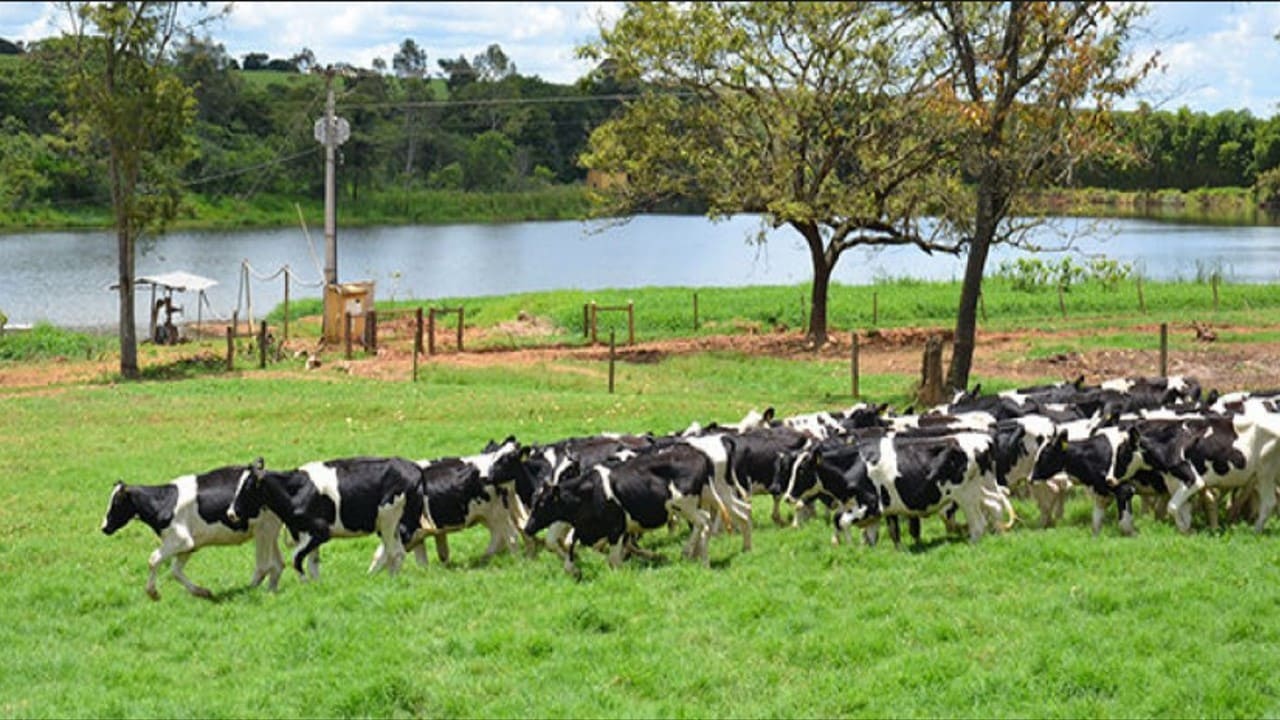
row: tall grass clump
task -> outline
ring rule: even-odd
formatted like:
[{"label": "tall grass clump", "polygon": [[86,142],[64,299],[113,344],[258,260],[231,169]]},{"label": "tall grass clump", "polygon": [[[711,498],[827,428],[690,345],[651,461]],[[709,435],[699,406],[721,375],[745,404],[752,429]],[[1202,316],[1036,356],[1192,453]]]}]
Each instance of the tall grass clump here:
[{"label": "tall grass clump", "polygon": [[92,359],[109,350],[110,338],[58,328],[48,323],[38,323],[29,330],[21,331],[10,330],[0,334],[0,361],[23,361],[46,360],[61,358],[76,359]]}]

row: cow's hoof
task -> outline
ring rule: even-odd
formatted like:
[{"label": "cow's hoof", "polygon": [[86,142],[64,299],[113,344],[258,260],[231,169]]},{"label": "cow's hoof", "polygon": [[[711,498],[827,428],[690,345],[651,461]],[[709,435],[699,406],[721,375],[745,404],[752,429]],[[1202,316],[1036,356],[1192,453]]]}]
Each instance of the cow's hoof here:
[{"label": "cow's hoof", "polygon": [[209,590],[205,588],[201,587],[197,587],[191,592],[194,596],[205,599],[213,599],[213,593]]},{"label": "cow's hoof", "polygon": [[154,588],[147,588],[146,593],[151,600],[156,601],[160,600],[160,595],[158,591]]}]

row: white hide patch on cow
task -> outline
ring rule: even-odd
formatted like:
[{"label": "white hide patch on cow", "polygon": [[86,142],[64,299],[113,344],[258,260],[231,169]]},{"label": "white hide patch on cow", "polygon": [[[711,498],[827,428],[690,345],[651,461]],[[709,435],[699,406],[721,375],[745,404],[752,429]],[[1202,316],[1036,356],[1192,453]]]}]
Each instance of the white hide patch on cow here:
[{"label": "white hide patch on cow", "polygon": [[[184,475],[172,481],[178,492],[172,525],[174,529],[183,528],[177,532],[185,546],[188,541],[194,546],[240,544],[250,537],[250,531],[236,531],[222,522],[208,523],[199,516],[196,499],[197,493],[197,481],[195,475]],[[241,478],[241,483],[250,474],[246,471]],[[256,523],[251,520],[250,527]]]},{"label": "white hide patch on cow", "polygon": [[110,516],[111,509],[114,505],[117,497],[125,488],[124,484],[118,483],[114,486],[108,501],[108,505],[107,510],[104,514],[104,518],[100,529],[104,531],[106,530]]}]

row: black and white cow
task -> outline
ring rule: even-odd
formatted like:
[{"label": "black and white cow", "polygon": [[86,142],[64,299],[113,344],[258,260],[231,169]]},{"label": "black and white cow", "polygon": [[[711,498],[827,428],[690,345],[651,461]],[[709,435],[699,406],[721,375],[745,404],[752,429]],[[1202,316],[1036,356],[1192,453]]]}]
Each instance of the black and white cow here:
[{"label": "black and white cow", "polygon": [[[404,546],[411,538],[423,511],[423,499],[419,487],[421,468],[412,461],[402,458],[357,457],[309,463],[291,471],[271,471],[262,467],[261,459],[241,478],[226,516],[233,522],[256,515],[263,507],[275,513],[298,541],[291,562],[302,579],[319,577],[318,548],[332,538],[350,538],[377,534],[382,542],[369,568],[370,573],[386,568],[391,575],[397,572],[405,555]],[[308,561],[307,572],[303,568],[304,560]]]},{"label": "black and white cow", "polygon": [[676,443],[668,446],[643,452],[625,460],[613,460],[587,468],[571,462],[562,472],[557,481],[543,486],[536,496],[524,532],[533,537],[556,521],[563,521],[573,526],[572,544],[565,561],[566,570],[576,573],[573,549],[577,544],[585,544],[603,551],[606,544],[610,547],[609,562],[612,567],[619,567],[629,551],[637,550],[635,540],[645,532],[668,526],[673,513],[691,524],[692,531],[684,549],[685,556],[709,563],[707,548],[713,512],[724,512],[723,501],[713,487],[713,464],[706,454],[688,444]]},{"label": "black and white cow", "polygon": [[1276,504],[1277,475],[1280,471],[1280,415],[1267,414],[1203,415],[1175,421],[1145,420],[1134,425],[1140,433],[1140,443],[1155,469],[1179,480],[1168,501],[1168,510],[1183,533],[1191,531],[1190,501],[1202,492],[1211,491],[1215,495],[1232,491],[1257,491],[1258,503],[1255,531],[1262,532]]},{"label": "black and white cow", "polygon": [[[517,486],[521,515],[516,526],[523,528],[528,520],[528,515],[536,494],[543,486],[556,482],[563,469],[574,463],[581,467],[590,467],[609,460],[621,460],[655,446],[655,437],[644,435],[608,433],[603,435],[570,437],[547,444],[536,444],[531,447],[525,462],[525,469]],[[567,557],[571,541],[572,528],[567,522],[558,522],[545,529],[545,544],[563,558]],[[528,554],[534,554],[541,545],[526,534]]]},{"label": "black and white cow", "polygon": [[836,532],[832,540],[837,544],[852,526],[868,527],[884,516],[918,518],[930,516],[955,504],[964,513],[969,525],[970,540],[976,542],[984,534],[991,514],[1002,511],[998,497],[1004,495],[997,482],[994,458],[994,438],[990,433],[962,431],[938,436],[906,437],[886,432],[880,437],[868,437],[840,448],[820,449],[801,457],[793,469],[786,495],[787,500],[795,501],[823,492],[832,496],[836,503]]},{"label": "black and white cow", "polygon": [[1132,426],[1126,430],[1113,426],[1095,428],[1087,437],[1072,439],[1068,429],[1060,428],[1054,439],[1044,445],[1038,454],[1030,478],[1031,483],[1043,482],[1063,473],[1089,490],[1094,498],[1092,528],[1095,535],[1099,534],[1108,505],[1114,499],[1118,507],[1120,531],[1127,536],[1135,533],[1132,500],[1143,488],[1155,494],[1166,492],[1168,486],[1163,476],[1152,467],[1143,452],[1139,431]]},{"label": "black and white cow", "polygon": [[281,521],[269,511],[250,513],[233,522],[227,516],[239,482],[250,473],[249,466],[226,466],[203,473],[184,475],[162,485],[129,485],[120,480],[113,486],[108,508],[101,527],[103,534],[111,535],[135,518],[149,526],[160,539],[161,545],[151,555],[148,562],[150,570],[145,592],[153,599],[160,599],[156,584],[158,568],[172,557],[172,575],[193,595],[208,598],[213,596],[209,590],[190,581],[183,572],[185,564],[196,550],[209,545],[236,545],[254,539],[256,562],[250,585],[257,587],[265,578],[274,591],[284,567],[278,542]]},{"label": "black and white cow", "polygon": [[723,440],[728,456],[727,473],[730,481],[741,495],[748,498],[755,494],[771,494],[773,502],[771,518],[777,526],[785,525],[780,510],[782,495],[780,484],[776,480],[785,473],[787,458],[814,442],[812,437],[805,433],[787,426],[778,426],[753,430],[738,434],[724,436]]},{"label": "black and white cow", "polygon": [[527,483],[524,463],[530,451],[511,437],[500,443],[490,443],[484,452],[471,456],[442,458],[417,462],[421,469],[419,491],[423,499],[423,511],[412,537],[405,545],[406,551],[413,551],[419,564],[425,567],[427,563],[424,541],[426,537],[434,537],[438,557],[443,564],[449,561],[448,535],[479,524],[488,528],[490,539],[483,557],[489,558],[501,550],[515,551],[519,544],[519,527],[514,520],[521,515],[516,485]]}]

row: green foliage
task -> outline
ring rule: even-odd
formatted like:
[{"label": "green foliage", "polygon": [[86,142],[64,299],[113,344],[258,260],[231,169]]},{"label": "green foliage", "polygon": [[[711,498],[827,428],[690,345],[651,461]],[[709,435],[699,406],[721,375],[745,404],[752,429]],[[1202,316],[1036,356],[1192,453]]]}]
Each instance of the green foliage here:
[{"label": "green foliage", "polygon": [[1035,256],[1002,260],[994,276],[1007,280],[1013,289],[1022,292],[1037,292],[1050,289],[1061,289],[1065,292],[1083,282],[1097,282],[1105,291],[1114,292],[1122,282],[1131,277],[1133,273],[1132,263],[1124,263],[1105,257],[1091,257],[1085,265],[1080,265],[1070,256],[1061,257],[1057,262],[1049,261]]},{"label": "green foliage", "polygon": [[[106,338],[58,328],[46,323],[37,323],[31,329],[18,331],[10,330],[0,332],[0,361],[29,361],[63,359],[86,359],[98,357],[107,349],[108,343]],[[4,323],[3,315],[0,314],[0,328]]]}]

